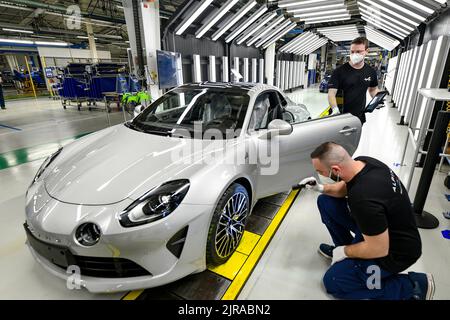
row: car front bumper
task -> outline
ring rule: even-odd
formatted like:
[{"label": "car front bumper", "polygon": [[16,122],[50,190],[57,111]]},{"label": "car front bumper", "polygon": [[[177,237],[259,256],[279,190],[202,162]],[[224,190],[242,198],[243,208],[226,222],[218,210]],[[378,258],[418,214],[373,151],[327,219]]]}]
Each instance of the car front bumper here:
[{"label": "car front bumper", "polygon": [[[49,272],[62,279],[68,281],[68,285],[76,279],[75,287],[83,287],[92,292],[112,292],[154,287],[169,283],[190,274],[202,271],[206,268],[205,252],[207,235],[213,207],[208,205],[181,204],[177,209],[165,218],[145,225],[128,228],[122,227],[117,218],[119,212],[131,203],[129,199],[108,206],[89,206],[64,203],[50,197],[41,185],[32,197],[27,197],[26,216],[26,224],[29,228],[32,237],[50,247],[68,249],[70,256],[76,256],[75,265],[81,269],[81,275],[77,278],[66,267],[72,265],[70,261],[62,266],[47,254],[43,254],[42,247],[38,249],[35,241],[28,240],[27,243],[34,258]],[[86,265],[76,265],[81,257],[84,261],[90,257],[108,261],[127,260],[147,271],[143,276],[121,277],[119,272],[103,277],[100,269],[97,276],[83,275]],[[100,241],[92,247],[84,247],[76,242],[74,234],[78,226],[86,222],[96,223],[101,229]],[[175,242],[182,245],[182,250],[175,251],[169,246]],[[108,265],[119,266],[114,261]]]}]

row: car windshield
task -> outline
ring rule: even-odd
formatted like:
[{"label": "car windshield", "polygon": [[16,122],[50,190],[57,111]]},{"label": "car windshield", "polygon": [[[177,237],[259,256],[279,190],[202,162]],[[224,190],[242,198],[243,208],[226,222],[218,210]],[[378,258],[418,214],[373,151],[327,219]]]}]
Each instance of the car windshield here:
[{"label": "car windshield", "polygon": [[200,132],[204,138],[207,130],[214,130],[215,133],[220,132],[223,138],[236,137],[242,128],[248,106],[249,97],[245,90],[225,90],[217,88],[178,88],[167,93],[157,100],[127,125],[131,128],[140,131],[152,134],[169,135],[176,135],[178,129],[188,130],[191,136]]}]

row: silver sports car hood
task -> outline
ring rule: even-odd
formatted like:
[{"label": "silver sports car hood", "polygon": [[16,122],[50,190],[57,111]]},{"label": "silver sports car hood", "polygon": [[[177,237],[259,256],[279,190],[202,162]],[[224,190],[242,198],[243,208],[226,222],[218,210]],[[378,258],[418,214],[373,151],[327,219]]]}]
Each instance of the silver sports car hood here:
[{"label": "silver sports car hood", "polygon": [[[115,203],[127,198],[137,198],[155,186],[167,181],[188,177],[199,170],[203,167],[201,160],[198,164],[187,165],[183,160],[173,161],[178,151],[180,155],[186,154],[181,151],[190,143],[190,139],[175,138],[143,133],[132,130],[122,125],[119,125],[87,137],[71,144],[56,158],[55,163],[45,178],[46,191],[54,198],[67,203],[90,205],[101,205]],[[202,145],[209,141],[201,141]]]}]

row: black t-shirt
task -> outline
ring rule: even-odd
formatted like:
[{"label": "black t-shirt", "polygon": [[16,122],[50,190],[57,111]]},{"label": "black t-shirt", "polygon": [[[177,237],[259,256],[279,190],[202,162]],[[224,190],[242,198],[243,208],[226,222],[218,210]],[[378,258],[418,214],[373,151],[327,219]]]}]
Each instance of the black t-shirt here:
[{"label": "black t-shirt", "polygon": [[388,229],[389,239],[389,252],[387,256],[376,260],[380,267],[390,272],[397,273],[406,269],[416,262],[421,255],[421,239],[416,225],[410,200],[407,191],[396,174],[383,163],[370,157],[359,157],[354,160],[363,161],[366,165],[352,180],[347,183],[348,201],[350,212],[362,234],[369,236],[379,235]]},{"label": "black t-shirt", "polygon": [[353,68],[349,63],[345,63],[345,64],[337,68],[333,73],[328,83],[328,87],[343,92],[343,113],[350,113],[360,118],[360,119],[363,124],[366,120],[364,111],[366,104],[366,92],[369,87],[378,87],[377,73],[373,68],[366,64],[360,69]]}]

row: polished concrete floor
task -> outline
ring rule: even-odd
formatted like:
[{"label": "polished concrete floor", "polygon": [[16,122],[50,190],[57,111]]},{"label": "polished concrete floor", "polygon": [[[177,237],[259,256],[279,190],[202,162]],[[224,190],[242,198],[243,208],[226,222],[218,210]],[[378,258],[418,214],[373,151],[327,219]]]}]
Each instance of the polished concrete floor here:
[{"label": "polished concrete floor", "polygon": [[[56,279],[35,263],[24,244],[25,240],[22,224],[24,220],[24,196],[26,189],[45,156],[45,148],[54,149],[59,145],[70,142],[74,137],[104,128],[110,124],[123,122],[123,113],[114,112],[108,116],[103,110],[88,111],[86,107],[79,111],[74,107],[63,110],[59,101],[45,99],[16,101],[7,104],[8,109],[0,112],[0,229],[2,236],[0,243],[0,273],[2,277],[0,284],[0,299],[119,299],[124,293],[108,294],[91,294],[84,290],[68,290],[64,281]],[[322,287],[321,280],[330,263],[317,254],[318,244],[331,241],[321,221],[315,204],[317,195],[310,191],[302,191],[293,205],[241,293],[239,299],[330,299]],[[432,230],[421,230],[424,250],[422,258],[410,269],[434,273],[437,287],[435,298],[440,299],[450,299],[450,278],[446,275],[450,261],[450,241],[443,238],[440,231],[449,228],[450,222],[442,217],[442,211],[450,211],[450,206],[443,193],[450,192],[443,187],[444,174],[436,171],[425,208],[441,220],[439,228]],[[396,165],[401,159],[401,155],[406,136],[406,128],[395,125],[399,117],[396,109],[387,107],[369,115],[357,153],[378,158],[391,167],[405,182],[410,166],[400,167]],[[312,115],[319,115],[327,105],[326,94],[321,93],[315,88],[298,90],[290,94],[292,100],[306,104]],[[411,191],[413,197],[420,172],[417,170]],[[409,150],[407,158],[412,158]]]}]

